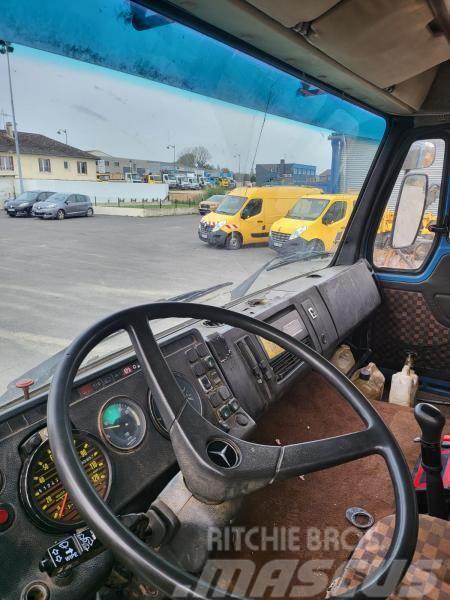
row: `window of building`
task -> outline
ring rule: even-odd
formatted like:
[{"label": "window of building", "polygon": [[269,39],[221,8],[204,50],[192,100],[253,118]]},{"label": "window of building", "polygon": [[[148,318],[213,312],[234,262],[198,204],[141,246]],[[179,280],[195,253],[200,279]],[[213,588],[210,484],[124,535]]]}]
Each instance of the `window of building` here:
[{"label": "window of building", "polygon": [[14,164],[13,157],[11,156],[0,156],[0,171],[13,171],[14,169]]},{"label": "window of building", "polygon": [[110,162],[109,164],[109,161],[105,160],[107,161],[104,162],[105,166],[109,166]]},{"label": "window of building", "polygon": [[68,161],[64,161],[64,169],[67,169],[65,170],[69,169],[69,163]]},{"label": "window of building", "polygon": [[119,161],[115,161],[114,164],[115,167],[119,167],[120,165]]},{"label": "window of building", "polygon": [[85,161],[77,161],[77,173],[80,174],[87,174],[87,162]]},{"label": "window of building", "polygon": [[46,158],[40,158],[38,159],[39,165],[39,171],[42,172],[51,172],[51,163],[50,159]]}]

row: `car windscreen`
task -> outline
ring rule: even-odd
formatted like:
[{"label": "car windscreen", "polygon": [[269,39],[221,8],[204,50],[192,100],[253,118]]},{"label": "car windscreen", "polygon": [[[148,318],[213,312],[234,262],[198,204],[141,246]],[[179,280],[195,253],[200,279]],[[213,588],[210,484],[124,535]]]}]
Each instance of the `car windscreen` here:
[{"label": "car windscreen", "polygon": [[68,195],[66,194],[59,193],[55,193],[45,199],[45,202],[56,202],[65,201],[68,197]]},{"label": "car windscreen", "polygon": [[39,193],[40,192],[36,192],[30,191],[29,192],[25,192],[20,194],[21,195],[16,196],[15,200],[19,202],[20,201],[24,202],[26,201],[30,201],[35,199]]},{"label": "car windscreen", "polygon": [[230,215],[235,215],[243,206],[247,199],[247,197],[230,195],[224,198],[219,207],[215,212],[219,214]]},{"label": "car windscreen", "polygon": [[319,217],[329,203],[329,199],[302,198],[294,205],[287,215],[288,218],[313,221]]}]

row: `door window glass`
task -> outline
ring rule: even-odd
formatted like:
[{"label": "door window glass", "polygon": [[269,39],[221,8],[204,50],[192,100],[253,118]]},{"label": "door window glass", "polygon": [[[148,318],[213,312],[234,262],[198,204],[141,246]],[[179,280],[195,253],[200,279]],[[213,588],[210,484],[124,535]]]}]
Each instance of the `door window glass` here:
[{"label": "door window glass", "polygon": [[[433,232],[428,229],[429,225],[437,222],[445,152],[445,143],[443,139],[418,140],[412,144],[400,171],[378,226],[373,252],[373,262],[376,267],[385,269],[406,270],[417,270],[424,264],[430,254],[435,236]],[[404,203],[409,201],[414,202],[414,196],[411,192],[411,182],[416,181],[422,185],[426,175],[426,186],[422,218],[411,245],[404,247],[397,247],[393,231],[398,218],[404,219],[408,212],[408,208]],[[410,214],[415,213],[412,205]],[[409,194],[404,193],[408,188]]]},{"label": "door window glass", "polygon": [[345,202],[339,201],[334,203],[328,210],[325,214],[322,221],[326,224],[331,224],[340,220],[344,218],[346,206]]},{"label": "door window glass", "polygon": [[261,213],[262,207],[262,199],[251,199],[243,210],[242,216],[245,218],[249,218],[257,215]]}]

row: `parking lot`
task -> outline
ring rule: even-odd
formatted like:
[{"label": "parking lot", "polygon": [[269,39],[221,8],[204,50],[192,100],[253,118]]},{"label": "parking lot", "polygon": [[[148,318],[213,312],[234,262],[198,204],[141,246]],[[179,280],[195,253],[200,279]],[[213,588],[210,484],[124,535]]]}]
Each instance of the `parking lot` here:
[{"label": "parking lot", "polygon": [[[87,326],[108,313],[130,305],[164,298],[227,281],[238,283],[274,255],[268,247],[249,248],[234,252],[212,248],[200,242],[197,236],[198,215],[143,219],[128,217],[99,216],[58,221],[44,221],[27,218],[10,218],[0,210],[0,364],[0,396],[8,383],[64,347]],[[287,278],[300,265],[292,265],[273,272],[278,280]]]}]

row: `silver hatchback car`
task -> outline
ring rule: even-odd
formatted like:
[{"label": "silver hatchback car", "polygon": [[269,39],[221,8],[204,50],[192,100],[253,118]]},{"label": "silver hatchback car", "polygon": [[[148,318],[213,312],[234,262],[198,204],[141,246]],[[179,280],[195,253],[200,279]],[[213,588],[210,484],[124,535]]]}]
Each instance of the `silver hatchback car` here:
[{"label": "silver hatchback car", "polygon": [[55,193],[47,198],[44,202],[38,202],[33,205],[33,215],[39,218],[45,218],[62,220],[69,217],[80,216],[93,216],[94,213],[91,200],[89,196],[81,194]]}]

